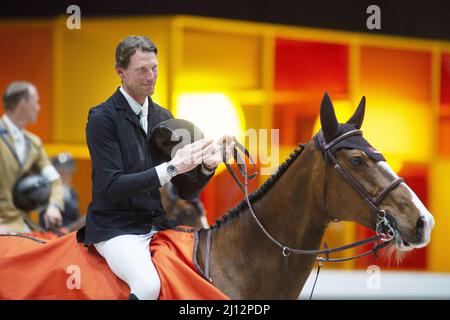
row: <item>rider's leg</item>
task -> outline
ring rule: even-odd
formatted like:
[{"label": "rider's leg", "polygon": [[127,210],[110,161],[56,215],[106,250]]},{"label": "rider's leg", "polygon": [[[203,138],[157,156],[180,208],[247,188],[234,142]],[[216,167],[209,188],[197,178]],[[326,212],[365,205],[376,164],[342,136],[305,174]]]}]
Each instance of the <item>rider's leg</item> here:
[{"label": "rider's leg", "polygon": [[151,259],[149,244],[152,236],[154,232],[151,233],[142,235],[122,235],[94,245],[99,253],[105,258],[110,268],[115,274],[129,285],[131,293],[135,295],[138,299],[147,300],[157,300],[160,290],[160,279]]}]

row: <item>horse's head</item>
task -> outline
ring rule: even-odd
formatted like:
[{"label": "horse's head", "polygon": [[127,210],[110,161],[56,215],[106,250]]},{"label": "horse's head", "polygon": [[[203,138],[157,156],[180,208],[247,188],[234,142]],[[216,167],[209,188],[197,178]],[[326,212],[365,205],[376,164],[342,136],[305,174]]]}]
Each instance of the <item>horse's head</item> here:
[{"label": "horse's head", "polygon": [[[365,98],[363,97],[357,109],[351,118],[344,124],[338,123],[332,103],[326,92],[321,105],[320,116],[322,128],[314,138],[316,144],[323,154],[327,163],[325,175],[324,202],[327,213],[331,218],[356,222],[376,230],[380,233],[388,232],[384,227],[391,226],[390,231],[396,246],[400,251],[407,251],[426,246],[430,240],[430,234],[434,224],[433,217],[409,186],[399,178],[390,167],[381,153],[374,148],[364,139],[360,130],[363,121],[365,109]],[[383,223],[381,218],[385,213],[388,224]]]}]

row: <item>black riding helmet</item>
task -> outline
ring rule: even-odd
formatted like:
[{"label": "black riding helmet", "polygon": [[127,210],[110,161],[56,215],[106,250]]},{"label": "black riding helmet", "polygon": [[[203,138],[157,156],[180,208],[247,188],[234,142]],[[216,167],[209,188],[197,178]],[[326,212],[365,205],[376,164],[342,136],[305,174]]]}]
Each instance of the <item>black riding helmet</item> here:
[{"label": "black riding helmet", "polygon": [[189,121],[182,119],[169,119],[158,124],[151,132],[150,142],[152,147],[159,151],[165,161],[170,161],[172,157],[178,149],[203,138],[204,136],[201,130]]},{"label": "black riding helmet", "polygon": [[40,175],[26,175],[17,180],[17,181],[13,187],[13,202],[16,207],[24,211],[32,211],[37,209],[42,206],[44,206],[48,203],[50,195],[51,188],[50,183],[47,179]]}]

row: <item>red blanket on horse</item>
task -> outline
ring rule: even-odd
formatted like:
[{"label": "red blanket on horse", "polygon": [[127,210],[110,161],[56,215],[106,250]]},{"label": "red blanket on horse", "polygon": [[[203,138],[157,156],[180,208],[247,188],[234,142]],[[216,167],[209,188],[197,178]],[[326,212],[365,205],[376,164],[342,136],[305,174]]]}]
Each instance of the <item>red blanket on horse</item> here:
[{"label": "red blanket on horse", "polygon": [[[15,236],[0,236],[0,299],[127,299],[129,294],[129,287],[112,273],[105,261],[96,251],[94,247],[88,249],[76,241],[74,232],[61,238],[42,243],[27,238]],[[199,274],[192,261],[194,242],[194,232],[180,232],[173,230],[156,233],[151,243],[152,258],[157,269],[162,283],[159,299],[229,299],[221,292]]]}]

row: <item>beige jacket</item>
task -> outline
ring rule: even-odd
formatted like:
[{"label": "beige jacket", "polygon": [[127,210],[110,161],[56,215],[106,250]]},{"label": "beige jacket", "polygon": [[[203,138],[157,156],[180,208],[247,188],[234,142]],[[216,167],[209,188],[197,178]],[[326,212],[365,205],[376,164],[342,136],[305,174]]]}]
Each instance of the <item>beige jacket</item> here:
[{"label": "beige jacket", "polygon": [[[20,177],[26,173],[41,173],[42,169],[51,164],[46,154],[41,141],[39,137],[25,130],[24,131],[26,143],[26,159],[22,166],[18,159],[13,142],[12,135],[2,116],[0,119],[0,225],[4,226],[12,232],[26,232],[28,229],[25,224],[24,219],[26,213],[16,208],[13,203],[12,196],[12,190],[15,183]],[[50,203],[64,210],[63,190],[63,186],[60,178],[53,181],[51,185]]]}]

